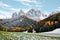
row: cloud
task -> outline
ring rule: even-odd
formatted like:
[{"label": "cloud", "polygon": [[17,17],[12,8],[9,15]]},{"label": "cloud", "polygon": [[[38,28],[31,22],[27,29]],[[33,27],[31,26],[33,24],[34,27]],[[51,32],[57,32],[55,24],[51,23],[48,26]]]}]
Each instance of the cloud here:
[{"label": "cloud", "polygon": [[46,15],[49,15],[49,12],[46,11],[42,12]]},{"label": "cloud", "polygon": [[0,9],[0,20],[2,18],[3,19],[7,18],[11,18],[12,13],[4,11],[1,11]]},{"label": "cloud", "polygon": [[31,7],[31,5],[30,4],[25,2],[21,2],[22,4],[26,6]]},{"label": "cloud", "polygon": [[4,15],[0,15],[0,19],[5,19],[6,17]]},{"label": "cloud", "polygon": [[37,1],[38,0],[13,0],[19,2],[24,5],[29,7],[33,7],[33,5],[36,7],[42,7],[42,3]]},{"label": "cloud", "polygon": [[[41,2],[37,2],[36,0],[13,0],[19,2],[23,5],[26,6],[27,6],[29,7],[24,9],[22,7],[21,10],[22,8],[26,13],[29,9],[37,7],[39,8],[41,6]],[[1,15],[3,14],[7,16],[8,17],[9,16],[12,17],[10,16],[11,14],[11,13],[19,11],[20,9],[21,8],[14,8],[14,7],[1,1],[0,2],[0,7],[4,9],[9,10],[11,12],[1,11],[0,9],[0,14],[1,12],[0,16]],[[10,14],[9,14],[9,13],[10,13]]]},{"label": "cloud", "polygon": [[15,8],[7,4],[2,2],[1,0],[0,2],[0,8],[2,8],[10,11],[8,12],[9,11],[4,11],[0,10],[0,19],[3,18],[11,18],[12,13],[16,11],[21,10],[16,8]]},{"label": "cloud", "polygon": [[60,11],[60,7],[57,7],[58,8],[54,10],[59,11]]},{"label": "cloud", "polygon": [[59,6],[58,8],[60,8]]},{"label": "cloud", "polygon": [[36,0],[14,0],[14,1],[25,2],[36,2]]},{"label": "cloud", "polygon": [[0,1],[0,7],[11,7],[11,6],[4,3]]},{"label": "cloud", "polygon": [[0,6],[1,8],[13,11],[15,11],[20,10],[12,7],[12,6],[2,2],[1,0],[0,2]]},{"label": "cloud", "polygon": [[60,11],[60,7],[59,6],[57,10]]},{"label": "cloud", "polygon": [[[33,8],[38,7],[36,8],[42,7],[41,3],[40,3],[35,0],[13,0],[19,2],[23,5],[26,6],[28,6],[29,8]],[[21,8],[15,8],[10,5],[7,4],[1,1],[0,2],[0,7],[7,10],[12,11],[16,11],[20,9]]]}]

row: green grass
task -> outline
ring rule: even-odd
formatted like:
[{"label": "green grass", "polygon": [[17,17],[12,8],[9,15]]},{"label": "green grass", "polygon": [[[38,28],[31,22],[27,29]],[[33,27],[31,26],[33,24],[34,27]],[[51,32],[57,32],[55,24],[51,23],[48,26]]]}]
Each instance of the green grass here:
[{"label": "green grass", "polygon": [[27,39],[32,40],[48,40],[46,39],[51,40],[60,40],[60,34],[54,34],[42,33],[28,33],[16,32],[6,32],[0,31],[0,40],[4,40],[2,39],[7,40],[29,40]]}]

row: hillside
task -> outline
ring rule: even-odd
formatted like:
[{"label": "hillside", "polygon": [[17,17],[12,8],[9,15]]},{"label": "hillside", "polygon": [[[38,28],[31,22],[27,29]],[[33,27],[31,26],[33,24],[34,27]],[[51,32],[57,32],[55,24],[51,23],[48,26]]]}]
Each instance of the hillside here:
[{"label": "hillside", "polygon": [[43,20],[39,21],[41,22],[36,22],[36,23],[32,25],[35,31],[38,32],[46,32],[51,31],[55,29],[60,28],[60,12],[58,13],[56,13]]},{"label": "hillside", "polygon": [[23,15],[19,17],[12,20],[7,23],[6,23],[2,26],[8,27],[12,27],[10,26],[17,27],[24,27],[34,24],[36,21],[33,20],[28,18],[27,16]]},{"label": "hillside", "polygon": [[[30,26],[28,25],[31,25],[37,22],[33,20],[28,18],[27,16],[23,15],[19,17],[12,20],[11,18],[10,20],[6,19],[5,22],[3,19],[0,23],[1,23],[0,26],[0,30],[5,31],[12,31],[10,32],[15,31],[19,31],[19,32],[27,30],[25,28]],[[7,21],[6,22],[6,20],[7,20]]]}]

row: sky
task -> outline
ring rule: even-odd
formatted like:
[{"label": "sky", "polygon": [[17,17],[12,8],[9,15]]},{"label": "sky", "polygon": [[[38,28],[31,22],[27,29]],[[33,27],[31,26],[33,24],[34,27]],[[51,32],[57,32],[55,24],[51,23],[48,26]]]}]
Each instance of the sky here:
[{"label": "sky", "polygon": [[34,9],[39,10],[43,13],[45,14],[49,14],[55,11],[60,11],[60,0],[0,0],[0,18],[11,18],[12,13],[16,12],[22,9],[23,10],[26,12],[27,11],[30,9]]}]

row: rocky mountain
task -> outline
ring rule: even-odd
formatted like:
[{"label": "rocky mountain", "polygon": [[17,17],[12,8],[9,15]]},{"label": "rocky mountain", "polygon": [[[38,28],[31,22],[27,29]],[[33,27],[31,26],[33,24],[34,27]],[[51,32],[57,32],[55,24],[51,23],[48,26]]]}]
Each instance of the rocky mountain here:
[{"label": "rocky mountain", "polygon": [[11,27],[11,26],[15,27],[19,26],[17,27],[24,27],[34,24],[36,21],[33,20],[28,18],[27,16],[23,15],[19,17],[12,20],[7,23],[4,24],[5,27]]},{"label": "rocky mountain", "polygon": [[59,12],[52,14],[52,15],[45,19],[35,23],[36,24],[31,25],[34,29],[36,32],[45,32],[52,31],[58,28],[60,28],[60,12]]},{"label": "rocky mountain", "polygon": [[[8,27],[7,30],[8,31],[20,31],[18,32],[23,31],[33,32],[34,29],[37,33],[42,32],[47,32],[52,31],[58,28],[60,28],[60,12],[56,12],[58,13],[55,13],[44,19],[37,22],[33,20],[28,18],[26,15],[22,15],[19,17],[9,21],[6,23],[3,24],[5,25],[2,25]],[[1,31],[2,29],[2,28],[5,29],[1,26]],[[12,25],[12,28],[9,28],[9,26],[11,27]],[[1,21],[2,21],[2,20],[1,19]]]},{"label": "rocky mountain", "polygon": [[12,14],[12,18],[14,18],[18,16],[16,12]]},{"label": "rocky mountain", "polygon": [[48,16],[40,12],[40,10],[31,9],[26,13],[22,10],[21,10],[17,13],[19,14],[15,13],[15,16],[13,12],[12,18],[15,18],[13,17],[18,18],[19,18],[19,16],[25,15],[26,16],[30,19],[37,21],[39,21],[44,19]]},{"label": "rocky mountain", "polygon": [[24,11],[22,10],[21,9],[18,13],[18,16],[25,15]]},{"label": "rocky mountain", "polygon": [[27,13],[26,15],[30,18],[34,20],[38,21],[42,20],[47,17],[47,16],[40,12],[40,10],[38,10],[30,9]]}]

